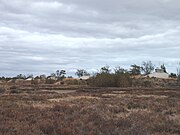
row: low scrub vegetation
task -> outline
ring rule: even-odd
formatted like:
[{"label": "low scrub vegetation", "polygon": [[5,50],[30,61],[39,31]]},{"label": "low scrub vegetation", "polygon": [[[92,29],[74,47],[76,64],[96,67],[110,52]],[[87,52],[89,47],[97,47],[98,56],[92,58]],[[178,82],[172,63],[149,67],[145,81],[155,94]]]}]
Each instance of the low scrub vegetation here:
[{"label": "low scrub vegetation", "polygon": [[5,88],[1,87],[0,88],[0,94],[4,93],[6,91]]},{"label": "low scrub vegetation", "polygon": [[78,92],[70,93],[61,93],[38,91],[32,91],[31,93],[3,94],[0,95],[0,134],[5,135],[22,135],[26,134],[31,135],[70,135],[92,135],[107,134],[120,135],[118,134],[127,135],[138,135],[157,134],[159,135],[180,134],[180,93],[179,89],[131,89],[123,88],[125,89],[115,88],[111,89],[106,88],[102,89],[84,89],[82,92],[80,88]]},{"label": "low scrub vegetation", "polygon": [[93,86],[104,87],[131,87],[132,85],[132,81],[130,75],[127,73],[116,73],[118,74],[110,73],[99,73],[94,77],[93,77],[88,80],[89,84]]}]

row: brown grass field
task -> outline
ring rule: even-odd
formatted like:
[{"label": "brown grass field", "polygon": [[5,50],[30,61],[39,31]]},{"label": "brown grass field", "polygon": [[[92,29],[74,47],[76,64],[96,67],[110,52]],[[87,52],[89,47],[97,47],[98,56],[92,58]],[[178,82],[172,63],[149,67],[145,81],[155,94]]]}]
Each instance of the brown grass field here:
[{"label": "brown grass field", "polygon": [[71,90],[59,90],[51,91],[53,90],[19,91],[8,91],[0,94],[0,134],[3,135],[180,135],[180,89],[146,89],[128,88],[124,89],[120,88],[80,88],[75,91]]}]

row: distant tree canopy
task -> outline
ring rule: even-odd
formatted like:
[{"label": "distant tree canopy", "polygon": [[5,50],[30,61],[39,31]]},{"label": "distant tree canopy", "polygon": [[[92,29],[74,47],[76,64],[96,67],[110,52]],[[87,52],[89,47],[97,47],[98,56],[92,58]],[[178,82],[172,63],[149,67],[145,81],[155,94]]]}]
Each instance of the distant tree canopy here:
[{"label": "distant tree canopy", "polygon": [[111,72],[110,67],[109,66],[105,66],[100,69],[100,73],[107,73],[107,74]]},{"label": "distant tree canopy", "polygon": [[126,69],[122,68],[119,66],[115,67],[114,70],[115,74],[123,73],[127,73],[128,71]]},{"label": "distant tree canopy", "polygon": [[33,74],[30,74],[25,77],[27,78],[33,78]]},{"label": "distant tree canopy", "polygon": [[148,62],[143,61],[142,66],[142,68],[141,69],[145,76],[146,75],[147,75],[151,73],[154,69],[155,65],[153,65],[151,61],[146,61]]},{"label": "distant tree canopy", "polygon": [[26,79],[26,76],[22,74],[20,74],[15,77],[18,79]]},{"label": "distant tree canopy", "polygon": [[74,74],[77,75],[79,77],[91,75],[85,70],[83,69],[77,69],[76,73]]},{"label": "distant tree canopy", "polygon": [[172,73],[168,76],[172,78],[177,78],[177,75],[174,73]]},{"label": "distant tree canopy", "polygon": [[[138,75],[142,75],[141,74],[147,75],[151,73],[154,69],[155,66],[153,65],[151,61],[143,61],[141,66],[134,64],[131,65],[129,70],[123,68],[119,66],[118,66],[113,69],[111,69],[108,65],[101,67],[98,71],[91,75],[94,75],[89,79],[89,83],[87,84],[91,84],[95,86],[106,87],[127,87],[132,86],[132,83],[133,79],[140,78],[139,76],[137,77],[134,76]],[[62,69],[60,70],[58,70],[50,75],[51,76],[42,75],[34,77],[32,76],[34,75],[30,74],[26,76],[22,74],[20,74],[15,77],[0,77],[0,80],[3,81],[7,81],[11,80],[15,81],[17,79],[22,79],[33,78],[33,80],[42,81],[47,81],[47,83],[52,84],[55,82],[60,80],[61,82],[66,76],[66,70]],[[174,79],[175,77],[180,87],[180,63],[178,63],[177,72],[178,73],[172,73],[168,76]],[[86,70],[82,69],[76,69],[78,70],[74,73],[79,77],[86,76],[89,76],[90,75]],[[162,70],[167,73],[167,71],[165,65],[161,65],[159,70],[156,71],[162,71]],[[68,78],[73,78],[72,76],[68,76]],[[78,85],[79,84],[77,80],[76,79]]]},{"label": "distant tree canopy", "polygon": [[133,64],[132,66],[131,64],[130,73],[132,75],[140,75],[141,73],[141,71],[142,67],[135,64]]},{"label": "distant tree canopy", "polygon": [[58,79],[62,79],[65,78],[66,72],[65,70],[57,70],[55,75]]},{"label": "distant tree canopy", "polygon": [[165,65],[163,65],[165,64],[161,65],[161,69],[166,73],[167,73]]}]

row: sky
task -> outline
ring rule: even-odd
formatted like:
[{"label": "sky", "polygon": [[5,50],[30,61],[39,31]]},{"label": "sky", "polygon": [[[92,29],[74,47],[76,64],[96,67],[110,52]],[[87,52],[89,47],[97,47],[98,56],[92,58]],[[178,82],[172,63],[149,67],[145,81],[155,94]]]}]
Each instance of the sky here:
[{"label": "sky", "polygon": [[168,72],[176,72],[176,69],[180,60],[180,0],[0,0],[0,76],[14,76],[18,74],[32,74],[36,75],[45,74],[47,75],[54,72],[58,69],[65,69],[68,75],[74,75],[74,72],[78,69],[85,69],[89,72],[95,72],[103,66],[108,65],[112,68],[118,66],[129,69],[131,64],[141,65],[143,61],[151,60],[157,67],[164,63]]}]

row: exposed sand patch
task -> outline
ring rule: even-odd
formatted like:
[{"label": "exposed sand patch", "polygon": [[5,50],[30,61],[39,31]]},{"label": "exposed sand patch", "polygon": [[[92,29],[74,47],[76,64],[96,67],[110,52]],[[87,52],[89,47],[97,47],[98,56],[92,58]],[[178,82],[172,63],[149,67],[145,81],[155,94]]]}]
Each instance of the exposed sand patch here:
[{"label": "exposed sand patch", "polygon": [[115,93],[116,91],[115,92],[107,94],[102,94],[102,96],[107,97],[105,96],[114,97],[122,98],[125,97],[131,97],[146,98],[152,98],[161,99],[168,98],[168,96],[162,95],[147,95],[143,94],[145,95],[130,94],[124,94],[123,95],[124,91],[118,92],[120,93]]},{"label": "exposed sand patch", "polygon": [[36,102],[32,102],[24,103],[22,102],[17,104],[20,106],[28,107],[31,106],[35,108],[40,108],[41,109],[48,108],[52,108],[53,106],[53,104],[48,103]]},{"label": "exposed sand patch", "polygon": [[43,103],[34,103],[32,106],[35,108],[40,108],[41,109],[48,108],[52,108],[53,106],[54,105],[50,104],[45,103],[47,104]]},{"label": "exposed sand patch", "polygon": [[117,94],[102,94],[102,96],[117,96]]},{"label": "exposed sand patch", "polygon": [[48,101],[53,102],[67,101],[70,101],[78,99],[98,99],[96,100],[101,99],[99,97],[85,96],[78,96],[72,97],[74,96],[70,96],[68,97],[60,98],[48,99]]},{"label": "exposed sand patch", "polygon": [[114,94],[122,94],[126,92],[127,91],[113,91]]},{"label": "exposed sand patch", "polygon": [[72,93],[77,91],[75,90],[41,90],[45,92],[50,92],[63,93]]},{"label": "exposed sand patch", "polygon": [[121,118],[125,118],[129,116],[129,114],[127,113],[122,112],[114,115],[117,119]]},{"label": "exposed sand patch", "polygon": [[120,98],[127,97],[134,97],[136,95],[132,94],[102,94],[102,96],[107,97],[105,96],[114,97]]},{"label": "exposed sand patch", "polygon": [[158,98],[168,98],[168,96],[162,95],[136,95],[136,97],[142,98],[140,97],[145,98],[151,98],[149,97]]}]

